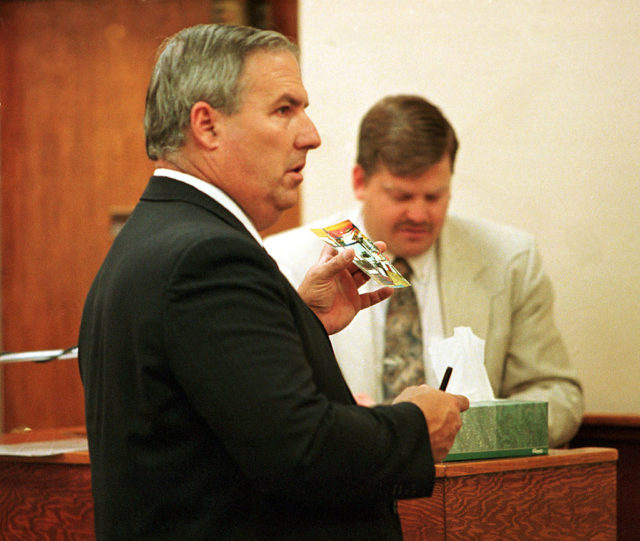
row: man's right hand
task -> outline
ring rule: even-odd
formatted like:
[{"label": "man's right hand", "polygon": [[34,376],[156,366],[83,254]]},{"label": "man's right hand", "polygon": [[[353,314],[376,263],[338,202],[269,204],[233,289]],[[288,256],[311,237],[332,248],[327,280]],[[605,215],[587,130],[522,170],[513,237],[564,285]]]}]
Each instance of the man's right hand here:
[{"label": "man's right hand", "polygon": [[[328,334],[333,334],[345,328],[360,310],[367,308],[382,301],[391,296],[393,289],[389,287],[383,287],[371,292],[359,293],[358,289],[369,280],[368,276],[353,263],[355,252],[351,247],[339,253],[333,248],[327,245],[322,250],[319,261],[309,269],[298,289],[298,293],[304,301],[313,311],[323,324]],[[375,242],[376,246],[383,252],[387,245],[383,242]]]},{"label": "man's right hand", "polygon": [[460,413],[469,408],[469,401],[465,396],[452,394],[437,390],[426,385],[406,387],[394,400],[393,403],[404,402],[410,402],[416,404],[421,410],[427,422],[432,452],[435,461],[442,461],[446,456],[453,445],[457,433],[462,425]]}]

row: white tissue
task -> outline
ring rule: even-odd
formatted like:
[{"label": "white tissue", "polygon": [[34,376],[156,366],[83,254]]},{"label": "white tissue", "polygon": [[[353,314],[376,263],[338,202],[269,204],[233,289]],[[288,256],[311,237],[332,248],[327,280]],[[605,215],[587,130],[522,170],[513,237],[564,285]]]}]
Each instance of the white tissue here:
[{"label": "white tissue", "polygon": [[484,340],[474,335],[470,327],[455,327],[453,336],[449,338],[432,340],[429,347],[430,356],[436,376],[441,380],[447,367],[451,365],[453,369],[446,391],[452,393],[465,395],[471,401],[483,401],[494,400],[494,394],[484,364]]}]

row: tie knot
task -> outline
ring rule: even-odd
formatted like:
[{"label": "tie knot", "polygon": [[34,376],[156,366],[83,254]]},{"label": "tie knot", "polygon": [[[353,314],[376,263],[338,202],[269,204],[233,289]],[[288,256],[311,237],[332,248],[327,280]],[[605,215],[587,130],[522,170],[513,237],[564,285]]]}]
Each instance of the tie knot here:
[{"label": "tie knot", "polygon": [[405,278],[410,279],[412,274],[412,270],[410,266],[407,261],[403,258],[396,258],[393,262],[394,267],[402,274]]}]

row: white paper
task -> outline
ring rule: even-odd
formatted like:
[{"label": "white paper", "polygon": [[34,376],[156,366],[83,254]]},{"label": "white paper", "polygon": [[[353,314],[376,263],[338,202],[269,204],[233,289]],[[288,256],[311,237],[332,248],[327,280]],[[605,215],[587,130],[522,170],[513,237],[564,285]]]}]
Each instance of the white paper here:
[{"label": "white paper", "polygon": [[433,339],[428,349],[436,376],[441,380],[447,367],[451,366],[453,370],[446,390],[451,393],[464,395],[471,401],[481,401],[494,400],[494,396],[484,363],[484,341],[475,335],[469,327],[455,327],[453,336],[445,339]]},{"label": "white paper", "polygon": [[0,353],[0,364],[6,363],[25,362],[39,362],[52,360],[77,358],[78,354],[78,347],[74,347],[68,350],[62,349],[48,350]]},{"label": "white paper", "polygon": [[18,456],[33,457],[52,456],[69,452],[88,451],[87,438],[75,438],[71,439],[31,442],[27,442],[12,444],[0,444],[0,455],[7,456]]}]

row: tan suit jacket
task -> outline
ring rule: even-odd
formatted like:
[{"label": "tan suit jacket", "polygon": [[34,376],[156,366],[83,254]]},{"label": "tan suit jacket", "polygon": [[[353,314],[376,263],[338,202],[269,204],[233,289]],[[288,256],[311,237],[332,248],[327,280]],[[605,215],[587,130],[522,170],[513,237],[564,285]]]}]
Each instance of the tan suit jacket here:
[{"label": "tan suit jacket", "polygon": [[[441,310],[445,336],[452,336],[454,327],[469,326],[476,335],[485,340],[485,366],[496,397],[503,398],[544,400],[549,402],[549,429],[550,445],[558,446],[567,442],[578,429],[584,409],[582,390],[553,317],[553,293],[550,280],[543,270],[534,237],[520,230],[486,221],[465,219],[451,213],[447,218],[437,245]],[[372,333],[382,333],[383,329],[377,328],[371,310],[361,312],[345,330],[331,337],[334,349],[345,378],[355,393],[378,383],[378,375],[362,369],[366,359],[383,357],[373,344]],[[315,239],[306,226],[268,238],[265,246],[295,285],[299,284],[306,271],[317,258],[323,242]],[[327,226],[342,217],[334,215],[318,222]]]}]

